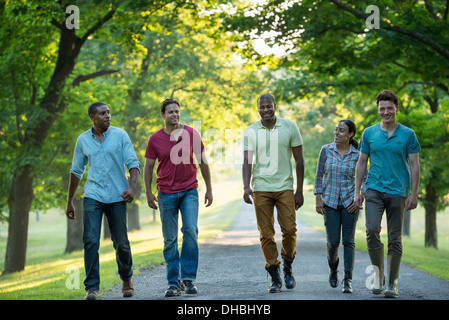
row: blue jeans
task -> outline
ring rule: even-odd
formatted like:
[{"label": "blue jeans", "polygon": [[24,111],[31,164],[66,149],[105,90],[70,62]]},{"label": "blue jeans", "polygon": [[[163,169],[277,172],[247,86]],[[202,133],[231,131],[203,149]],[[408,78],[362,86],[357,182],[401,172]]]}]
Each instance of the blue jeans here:
[{"label": "blue jeans", "polygon": [[[164,248],[163,252],[167,267],[167,278],[169,286],[179,287],[181,280],[195,280],[197,275],[199,253],[198,244],[198,193],[196,188],[177,193],[168,193],[158,192],[158,201],[162,225],[162,231],[164,239]],[[178,221],[179,211],[181,212],[182,226],[181,231],[183,235],[181,254],[179,254],[178,245]]]},{"label": "blue jeans", "polygon": [[344,249],[344,271],[353,271],[355,247],[354,237],[358,218],[358,213],[350,213],[347,209],[342,206],[338,206],[336,210],[325,205],[324,208],[325,210],[324,219],[327,237],[327,244],[328,258],[331,263],[335,263],[338,257],[338,250],[340,242],[341,236]]},{"label": "blue jeans", "polygon": [[84,225],[83,239],[84,247],[84,258],[86,277],[84,284],[86,290],[99,290],[100,279],[99,270],[99,256],[98,252],[100,244],[101,229],[103,213],[105,213],[108,221],[114,248],[116,251],[116,259],[118,267],[118,272],[122,280],[129,280],[133,274],[132,267],[132,258],[129,240],[127,234],[127,212],[126,201],[107,204],[95,200],[90,198],[84,198],[84,215],[83,213]]}]

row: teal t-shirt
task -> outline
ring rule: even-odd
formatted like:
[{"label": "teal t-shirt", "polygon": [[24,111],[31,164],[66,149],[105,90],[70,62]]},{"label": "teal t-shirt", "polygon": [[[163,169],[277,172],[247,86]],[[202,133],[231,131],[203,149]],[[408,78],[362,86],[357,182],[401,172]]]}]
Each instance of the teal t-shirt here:
[{"label": "teal t-shirt", "polygon": [[378,191],[401,196],[407,198],[410,192],[410,170],[408,158],[409,154],[420,152],[421,148],[414,131],[407,127],[398,123],[396,130],[388,138],[388,132],[382,129],[379,123],[364,130],[361,140],[359,148],[361,152],[369,156],[369,171],[365,189],[373,189]]},{"label": "teal t-shirt", "polygon": [[260,120],[254,123],[245,130],[244,135],[244,150],[248,150],[253,151],[255,160],[253,165],[252,174],[252,182],[253,191],[275,192],[287,190],[293,190],[293,180],[291,159],[292,157],[292,148],[304,144],[298,128],[295,123],[289,120],[277,117],[276,124],[272,130],[267,129]]}]

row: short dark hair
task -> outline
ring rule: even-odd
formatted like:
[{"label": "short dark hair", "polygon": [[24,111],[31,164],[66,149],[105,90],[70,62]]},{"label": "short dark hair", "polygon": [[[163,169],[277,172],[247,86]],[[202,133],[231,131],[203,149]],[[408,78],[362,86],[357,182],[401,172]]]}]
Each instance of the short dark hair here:
[{"label": "short dark hair", "polygon": [[88,109],[88,115],[95,115],[97,111],[97,108],[102,106],[105,105],[104,103],[100,102],[96,102],[92,104],[91,104]]},{"label": "short dark hair", "polygon": [[265,99],[271,99],[276,105],[275,99],[271,94],[265,93],[267,94],[263,94],[260,96],[259,97],[257,101],[257,104],[259,104],[260,100]]},{"label": "short dark hair", "polygon": [[162,113],[166,114],[165,113],[166,106],[172,104],[176,104],[181,108],[180,104],[177,100],[173,99],[167,99],[163,101],[161,105],[161,113]]},{"label": "short dark hair", "polygon": [[398,98],[394,92],[390,90],[384,90],[377,94],[376,99],[377,106],[378,106],[380,101],[393,101],[397,108],[398,106],[398,102],[399,102]]}]

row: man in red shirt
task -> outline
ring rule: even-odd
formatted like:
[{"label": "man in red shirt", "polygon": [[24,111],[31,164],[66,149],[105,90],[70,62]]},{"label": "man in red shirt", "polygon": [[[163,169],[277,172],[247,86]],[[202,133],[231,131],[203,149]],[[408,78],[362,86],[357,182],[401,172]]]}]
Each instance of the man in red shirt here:
[{"label": "man in red shirt", "polygon": [[[197,225],[198,217],[198,181],[196,177],[198,164],[206,185],[205,203],[206,207],[212,204],[213,199],[210,172],[204,152],[204,147],[200,134],[196,129],[180,123],[180,103],[173,99],[166,99],[161,106],[161,115],[165,122],[165,127],[151,135],[148,142],[145,156],[144,179],[148,206],[154,209],[159,209],[154,202],[158,202],[160,212],[164,242],[163,254],[167,265],[167,278],[169,286],[165,293],[165,297],[179,296],[182,290],[193,295],[199,291],[193,282],[196,278],[199,252],[198,247],[198,229]],[[179,211],[181,212],[183,240],[181,254],[178,250],[178,219]],[[158,163],[156,184],[158,191],[157,199],[152,191],[153,172],[156,159]]]}]

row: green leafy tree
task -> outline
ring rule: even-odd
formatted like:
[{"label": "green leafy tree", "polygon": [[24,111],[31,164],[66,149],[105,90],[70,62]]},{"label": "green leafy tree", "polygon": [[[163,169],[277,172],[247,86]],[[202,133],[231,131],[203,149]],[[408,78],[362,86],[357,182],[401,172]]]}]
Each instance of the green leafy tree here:
[{"label": "green leafy tree", "polygon": [[[25,265],[28,217],[35,194],[35,190],[40,188],[37,175],[48,164],[42,159],[48,157],[41,152],[51,150],[46,144],[52,127],[67,108],[66,98],[77,79],[73,78],[78,56],[85,44],[95,36],[103,37],[102,27],[109,26],[116,14],[123,15],[131,11],[135,13],[159,10],[172,1],[139,1],[83,2],[79,4],[82,20],[79,30],[65,23],[70,16],[65,12],[70,2],[62,1],[53,2],[37,1],[12,1],[2,4],[0,11],[2,22],[0,29],[0,38],[2,49],[2,63],[0,69],[3,89],[1,97],[2,115],[2,154],[5,166],[1,184],[4,188],[0,197],[2,212],[8,210],[8,235],[4,273],[9,273],[22,270]],[[91,78],[103,74],[103,70],[97,70],[96,74],[84,75]]]},{"label": "green leafy tree", "polygon": [[[141,163],[149,134],[161,126],[159,107],[161,99],[172,96],[181,100],[185,113],[184,120],[205,120],[205,126],[237,128],[250,117],[249,104],[253,104],[254,92],[261,89],[259,74],[230,61],[230,44],[221,39],[220,22],[217,18],[200,12],[213,1],[202,2],[201,6],[192,2],[178,1],[128,1],[79,3],[81,23],[79,29],[70,29],[65,24],[68,14],[64,12],[69,2],[35,1],[13,1],[3,5],[0,11],[4,23],[0,28],[3,63],[0,67],[2,77],[0,143],[2,164],[0,183],[0,217],[9,221],[9,229],[4,273],[22,270],[25,265],[28,212],[34,208],[43,210],[53,207],[65,207],[67,180],[76,137],[91,125],[85,108],[94,101],[103,101],[110,106],[115,125],[123,128],[129,132]],[[80,249],[80,244],[73,244],[69,240],[77,237],[69,236],[65,251]],[[68,233],[74,227],[69,224]],[[81,235],[79,227],[75,234]]]},{"label": "green leafy tree", "polygon": [[[414,2],[412,6],[408,1],[375,1],[379,15],[374,14],[372,1],[342,1],[338,0],[320,1],[306,0],[295,2],[274,0],[255,8],[249,6],[243,2],[236,2],[237,14],[225,16],[229,30],[236,31],[235,38],[243,42],[236,50],[262,64],[267,63],[279,72],[275,86],[280,95],[288,101],[310,97],[324,93],[335,98],[349,109],[354,117],[360,114],[364,115],[361,129],[378,121],[373,102],[376,92],[389,87],[398,93],[403,103],[400,110],[405,115],[399,118],[415,130],[419,138],[427,136],[426,126],[414,116],[415,112],[434,124],[445,119],[439,110],[448,98],[449,76],[448,3],[428,1]],[[445,168],[444,156],[449,134],[446,125],[433,136],[433,144],[423,144],[421,193],[420,200],[426,208],[426,246],[436,246],[436,209],[445,206],[445,196],[449,191],[449,185],[443,176]],[[265,39],[266,44],[282,46],[288,54],[279,58],[265,56],[255,50],[254,41],[257,37]],[[427,105],[427,110],[422,108]]]}]

